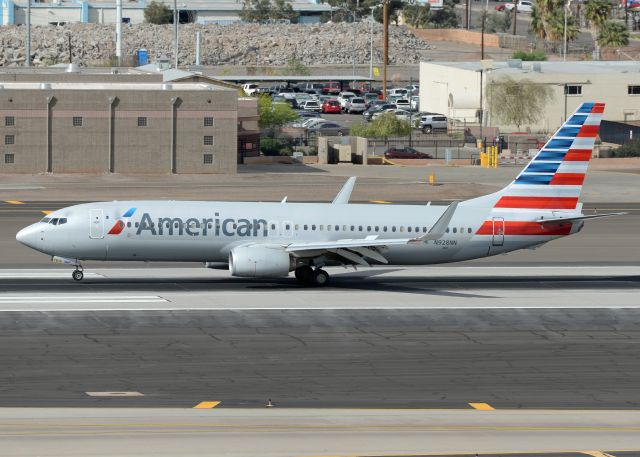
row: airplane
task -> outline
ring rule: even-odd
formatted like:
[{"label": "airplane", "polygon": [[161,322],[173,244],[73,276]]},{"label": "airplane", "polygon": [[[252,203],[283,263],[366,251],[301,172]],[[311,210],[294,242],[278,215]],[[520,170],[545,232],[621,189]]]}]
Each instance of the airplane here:
[{"label": "airplane", "polygon": [[293,271],[297,279],[307,285],[324,286],[330,279],[325,266],[420,265],[455,262],[485,257],[537,246],[579,232],[587,219],[625,214],[617,213],[584,215],[579,197],[604,110],[604,103],[582,103],[512,182],[498,192],[464,201],[455,201],[448,205],[393,205],[351,204],[349,200],[356,178],[350,178],[331,203],[291,203],[285,198],[280,202],[158,201],[119,201],[78,204],[58,210],[18,232],[15,238],[22,244],[51,256],[53,261],[74,266],[73,279],[83,280],[82,262],[88,260],[113,261],[165,261],[202,262],[208,268],[229,269],[231,276],[254,278],[285,277]]}]

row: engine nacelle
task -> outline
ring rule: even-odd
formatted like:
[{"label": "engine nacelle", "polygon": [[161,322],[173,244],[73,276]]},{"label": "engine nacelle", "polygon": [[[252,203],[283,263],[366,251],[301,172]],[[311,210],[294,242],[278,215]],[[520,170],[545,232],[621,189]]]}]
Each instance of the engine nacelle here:
[{"label": "engine nacelle", "polygon": [[289,272],[294,269],[295,263],[291,256],[282,246],[274,245],[244,245],[232,249],[229,255],[229,268],[231,275],[239,277],[266,277],[287,276]]}]

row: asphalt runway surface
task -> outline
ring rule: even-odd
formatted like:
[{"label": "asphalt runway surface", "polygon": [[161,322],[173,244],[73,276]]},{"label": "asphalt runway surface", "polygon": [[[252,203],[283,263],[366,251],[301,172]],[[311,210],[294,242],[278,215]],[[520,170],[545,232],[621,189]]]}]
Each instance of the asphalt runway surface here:
[{"label": "asphalt runway surface", "polygon": [[[0,405],[28,407],[193,407],[202,402],[220,402],[217,408],[262,407],[270,398],[278,407],[349,408],[471,408],[470,403],[486,403],[494,408],[640,409],[640,351],[640,267],[623,266],[545,267],[433,267],[360,271],[331,270],[335,282],[325,289],[306,289],[290,279],[253,281],[226,277],[226,272],[201,269],[94,269],[80,284],[58,270],[0,270],[0,364]],[[117,392],[106,396],[93,396],[87,392]]]}]

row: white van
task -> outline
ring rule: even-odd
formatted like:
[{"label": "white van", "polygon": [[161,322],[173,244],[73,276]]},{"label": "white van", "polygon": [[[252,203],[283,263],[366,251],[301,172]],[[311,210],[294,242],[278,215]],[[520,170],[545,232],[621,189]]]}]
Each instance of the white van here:
[{"label": "white van", "polygon": [[256,95],[259,89],[259,85],[254,83],[247,83],[243,84],[242,89],[245,93],[246,94],[250,96]]}]

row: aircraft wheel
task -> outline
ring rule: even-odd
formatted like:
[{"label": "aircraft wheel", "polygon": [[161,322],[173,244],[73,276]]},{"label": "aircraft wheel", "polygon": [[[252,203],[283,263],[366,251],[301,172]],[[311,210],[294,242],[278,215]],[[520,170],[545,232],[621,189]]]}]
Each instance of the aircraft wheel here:
[{"label": "aircraft wheel", "polygon": [[329,276],[327,272],[321,269],[316,269],[313,276],[313,284],[320,287],[325,286],[329,280]]},{"label": "aircraft wheel", "polygon": [[304,265],[299,267],[295,269],[294,273],[297,280],[304,282],[308,281],[312,278],[314,273],[313,269],[309,266],[308,265]]},{"label": "aircraft wheel", "polygon": [[80,270],[74,270],[72,274],[72,278],[77,281],[81,281],[83,278],[83,272]]}]

